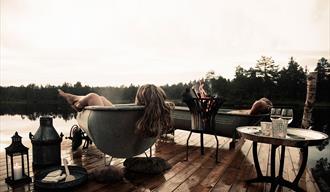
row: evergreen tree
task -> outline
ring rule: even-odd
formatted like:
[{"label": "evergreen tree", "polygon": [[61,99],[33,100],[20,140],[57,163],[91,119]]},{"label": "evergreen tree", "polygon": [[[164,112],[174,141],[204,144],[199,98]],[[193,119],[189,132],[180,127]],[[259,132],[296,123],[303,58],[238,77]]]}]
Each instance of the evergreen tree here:
[{"label": "evergreen tree", "polygon": [[287,68],[283,68],[279,73],[278,84],[278,93],[281,98],[284,98],[294,100],[303,100],[305,99],[306,91],[306,75],[303,68],[295,61],[293,57],[291,57]]},{"label": "evergreen tree", "polygon": [[329,62],[323,57],[318,61],[317,66],[314,70],[318,72],[318,80],[320,81],[324,80],[329,77],[330,73],[329,75],[330,66]]},{"label": "evergreen tree", "polygon": [[278,75],[278,65],[275,65],[273,60],[272,57],[261,56],[261,59],[257,60],[257,63],[255,69],[257,77],[258,76],[262,78],[262,90],[261,92],[263,97],[273,97],[276,86]]},{"label": "evergreen tree", "polygon": [[211,79],[211,81],[213,89],[213,94],[219,96],[224,97],[222,98],[228,99],[230,96],[230,81],[226,79],[221,76],[219,76],[216,78]]},{"label": "evergreen tree", "polygon": [[328,61],[323,57],[318,61],[317,66],[314,70],[318,72],[317,79],[317,91],[316,100],[319,101],[330,102],[330,92],[329,94],[330,87],[330,75],[329,71],[330,69],[330,65]]},{"label": "evergreen tree", "polygon": [[262,76],[265,81],[270,80],[276,80],[278,69],[278,65],[275,65],[273,60],[272,57],[261,56],[261,57],[258,61],[257,59],[257,64],[255,68],[256,68],[257,75]]}]

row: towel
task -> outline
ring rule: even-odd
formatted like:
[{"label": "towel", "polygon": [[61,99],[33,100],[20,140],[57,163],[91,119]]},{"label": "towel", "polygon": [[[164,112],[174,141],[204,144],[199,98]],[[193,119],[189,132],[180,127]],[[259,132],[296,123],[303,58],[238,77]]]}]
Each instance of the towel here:
[{"label": "towel", "polygon": [[41,181],[45,183],[56,183],[66,178],[66,174],[62,173],[64,174],[61,173],[64,171],[60,170],[56,170],[54,171],[53,171],[47,174]]}]

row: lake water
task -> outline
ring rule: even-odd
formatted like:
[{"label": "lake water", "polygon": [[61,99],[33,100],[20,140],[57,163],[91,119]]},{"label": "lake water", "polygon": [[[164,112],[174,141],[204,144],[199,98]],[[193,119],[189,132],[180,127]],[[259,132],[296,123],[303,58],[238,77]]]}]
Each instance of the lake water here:
[{"label": "lake water", "polygon": [[[29,138],[29,133],[35,133],[39,127],[39,117],[43,115],[50,115],[54,117],[53,121],[53,125],[59,134],[62,132],[64,135],[64,137],[69,136],[70,128],[77,123],[75,119],[76,114],[69,108],[63,108],[62,106],[50,105],[42,105],[38,106],[30,107],[26,105],[21,105],[17,106],[0,106],[0,152],[4,154],[4,150],[11,142],[11,138],[17,130],[22,139],[23,144],[31,149],[31,142]],[[330,159],[330,145],[328,144],[324,149],[320,150],[316,147],[309,147],[308,167],[314,167],[316,161],[320,159],[321,157]],[[319,127],[318,131],[322,131],[320,127]],[[328,135],[328,130],[326,130]]]},{"label": "lake water", "polygon": [[[0,118],[0,152],[4,152],[4,148],[8,146],[11,142],[11,138],[14,134],[17,131],[20,136],[22,137],[22,141],[24,145],[30,148],[31,148],[31,142],[29,138],[29,133],[35,134],[35,133],[39,127],[39,119],[33,120],[29,119],[27,116],[23,115],[1,115]],[[53,120],[53,125],[58,133],[60,134],[62,132],[65,136],[69,136],[70,132],[70,129],[72,125],[76,124],[76,120],[75,119],[67,120],[63,120],[65,119],[59,117],[55,117]]]}]

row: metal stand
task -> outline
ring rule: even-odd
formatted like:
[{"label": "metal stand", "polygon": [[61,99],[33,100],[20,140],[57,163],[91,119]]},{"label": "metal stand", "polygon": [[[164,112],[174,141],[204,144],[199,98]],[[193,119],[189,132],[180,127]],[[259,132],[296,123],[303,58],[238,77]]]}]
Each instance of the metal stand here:
[{"label": "metal stand", "polygon": [[306,146],[302,147],[301,150],[303,154],[302,161],[297,175],[293,182],[288,181],[283,178],[284,161],[285,155],[285,146],[281,144],[281,149],[280,164],[278,176],[275,176],[275,166],[276,148],[280,146],[278,145],[272,145],[271,148],[271,176],[263,176],[262,172],[261,171],[258,159],[257,150],[257,142],[253,141],[253,156],[257,177],[253,179],[249,180],[246,181],[249,183],[253,183],[260,182],[271,183],[271,187],[270,191],[272,192],[276,190],[277,186],[284,186],[289,188],[295,191],[305,191],[297,185],[306,167],[308,155],[308,147]]},{"label": "metal stand", "polygon": [[144,153],[146,157],[147,158],[151,158],[152,156],[152,147],[150,147],[149,150],[149,157],[145,151]]},{"label": "metal stand", "polygon": [[186,142],[186,161],[188,161],[188,154],[189,142],[190,136],[191,138],[192,131],[190,131],[189,135]]},{"label": "metal stand", "polygon": [[[186,142],[186,161],[188,161],[188,156],[189,140],[190,138],[192,133],[195,132],[200,133],[200,147],[201,155],[204,155],[204,145],[203,136],[203,132],[199,131],[198,132],[196,131],[190,131],[189,135]],[[216,135],[217,134],[213,134],[216,140],[216,163],[218,163],[218,152],[219,144],[218,139]]]},{"label": "metal stand", "polygon": [[199,133],[200,135],[200,149],[201,155],[204,155],[204,139],[203,134],[211,134],[215,136],[217,146],[216,147],[216,163],[218,163],[218,148],[219,143],[214,129],[215,125],[215,116],[223,101],[220,100],[220,98],[209,97],[205,98],[201,98],[193,91],[196,97],[191,99],[186,102],[188,106],[191,113],[191,130],[187,139],[186,146],[186,160],[188,160],[188,154],[189,140],[191,136],[192,132]]},{"label": "metal stand", "polygon": [[92,145],[92,140],[89,138],[85,132],[83,132],[83,134],[82,138],[84,141],[83,147],[81,148],[86,149],[88,148],[91,143]]},{"label": "metal stand", "polygon": [[80,128],[78,125],[73,125],[70,130],[70,136],[68,137],[64,137],[67,139],[73,140],[73,132],[75,129],[79,129],[81,132],[81,139],[84,140],[83,147],[81,148],[86,149],[88,148],[91,143],[92,145],[92,141],[85,132],[81,129]]}]

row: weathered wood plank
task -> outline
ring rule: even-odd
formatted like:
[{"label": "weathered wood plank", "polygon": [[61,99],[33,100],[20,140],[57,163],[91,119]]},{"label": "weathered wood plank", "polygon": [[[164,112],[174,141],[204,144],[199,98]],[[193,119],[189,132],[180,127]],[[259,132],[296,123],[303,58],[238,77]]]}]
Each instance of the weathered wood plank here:
[{"label": "weathered wood plank", "polygon": [[252,142],[250,141],[246,141],[241,150],[243,155],[244,155],[242,162],[238,165],[240,166],[235,166],[237,169],[238,173],[236,181],[233,183],[229,191],[231,192],[235,192],[240,191],[242,192],[247,190],[247,185],[245,181],[248,179],[250,179],[249,177],[251,170],[252,172],[254,168],[252,150]]},{"label": "weathered wood plank", "polygon": [[[76,189],[76,191],[98,192],[109,191],[197,191],[228,191],[232,192],[237,191],[265,191],[269,190],[270,185],[258,184],[252,184],[248,185],[245,180],[250,179],[256,176],[253,159],[251,141],[239,142],[234,150],[228,149],[229,138],[219,137],[219,157],[220,163],[215,164],[215,140],[213,135],[204,135],[205,155],[200,155],[200,139],[199,134],[193,134],[189,143],[189,161],[185,161],[186,153],[186,142],[189,132],[177,130],[173,139],[163,140],[152,147],[152,151],[153,155],[164,159],[173,166],[172,168],[163,174],[157,175],[146,175],[135,178],[127,178],[120,182],[112,183],[100,183],[90,180],[85,184]],[[97,169],[102,169],[104,165],[103,153],[98,150],[95,145],[91,145],[87,150],[78,149],[77,151],[71,151],[71,142],[68,140],[64,140],[61,145],[62,148],[61,155],[69,160],[69,164],[74,164],[85,167],[89,173]],[[285,161],[284,174],[284,179],[293,180],[299,167],[299,150],[294,148],[287,148]],[[34,191],[33,183],[19,187],[14,190],[4,182],[6,175],[5,159],[4,154],[0,154],[0,191]],[[258,144],[258,155],[261,168],[263,174],[270,174],[269,165],[270,161],[270,147],[266,144]],[[319,191],[309,169],[306,169],[305,173],[300,183],[307,191]],[[123,163],[124,159],[118,159],[114,158],[111,164],[112,165],[124,170]],[[30,150],[29,159],[32,168],[32,150]],[[278,191],[291,191],[283,188]],[[33,177],[33,170],[31,169],[31,176]],[[139,155],[144,157],[144,154]]]},{"label": "weathered wood plank", "polygon": [[[270,156],[269,151],[269,145],[265,144],[258,144],[258,149],[259,147],[258,153],[258,157],[261,171],[263,175],[267,174],[269,157]],[[247,191],[263,191],[265,184],[263,183],[254,183],[248,185]],[[257,176],[255,170],[255,168],[253,172],[251,172],[251,178],[255,178]]]},{"label": "weathered wood plank", "polygon": [[[186,179],[186,181],[181,184],[175,191],[192,191],[197,189],[199,185],[200,182],[204,181],[204,180],[215,167],[219,166],[219,162],[217,165],[214,160],[215,157],[211,157],[210,160],[206,161],[206,163],[202,164],[199,169],[198,169],[191,175]],[[221,142],[220,140],[219,146],[220,150],[219,149],[220,157],[222,157],[226,155],[221,153],[224,151],[227,150],[225,145],[230,141],[221,139],[225,142]],[[212,143],[213,147],[215,148],[215,143]]]},{"label": "weathered wood plank", "polygon": [[[190,166],[190,163],[193,162],[195,163],[201,161],[201,157],[204,158],[211,157],[212,150],[214,154],[214,149],[209,148],[206,146],[209,146],[211,141],[208,138],[205,143],[206,148],[205,149],[205,153],[204,157],[200,155],[199,147],[196,149],[195,147],[194,151],[190,152],[192,150],[190,148],[189,153],[190,151],[189,157],[188,161],[185,161],[185,156],[183,160],[184,160],[183,162],[181,161],[179,165],[179,166],[174,169],[179,171],[177,172],[171,170],[167,173],[165,174],[166,178],[166,182],[165,187],[160,185],[156,190],[168,190],[166,186],[167,185],[169,185],[173,187],[173,191],[178,185],[179,187],[180,183],[176,186],[173,183],[173,178],[176,177],[182,178],[183,177],[178,174],[181,174],[185,172],[189,172],[190,170],[187,171],[188,166]],[[180,169],[177,168],[180,167]]]},{"label": "weathered wood plank", "polygon": [[191,175],[203,164],[210,159],[211,154],[215,151],[211,151],[209,148],[205,148],[205,154],[197,159],[193,161],[186,162],[190,164],[190,166],[188,166],[180,172],[170,179],[168,180],[163,184],[159,186],[156,190],[157,191],[172,191],[174,190]]},{"label": "weathered wood plank", "polygon": [[[221,150],[222,158],[224,159],[226,159],[221,162],[212,170],[211,171],[204,180],[200,182],[200,184],[195,187],[194,190],[195,191],[209,191],[213,189],[219,181],[224,174],[227,174],[226,170],[231,164],[231,163],[235,158],[237,154],[237,152],[239,152],[241,148],[244,143],[244,140],[240,140],[240,142],[238,142],[236,148],[233,150],[229,150],[227,147]],[[230,153],[228,152],[231,151]]]},{"label": "weathered wood plank", "polygon": [[[303,188],[304,190],[309,191],[319,191],[319,190],[316,183],[315,182],[312,176],[309,173],[311,172],[305,171],[309,169],[307,167],[301,178],[299,182],[299,186]],[[295,175],[297,174],[300,167],[301,162],[302,158],[301,157],[300,150],[297,148],[289,148],[289,152],[291,157],[291,160],[293,168]]]}]

